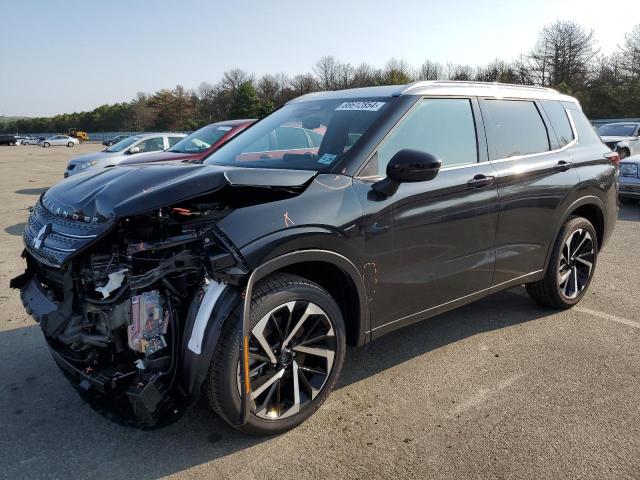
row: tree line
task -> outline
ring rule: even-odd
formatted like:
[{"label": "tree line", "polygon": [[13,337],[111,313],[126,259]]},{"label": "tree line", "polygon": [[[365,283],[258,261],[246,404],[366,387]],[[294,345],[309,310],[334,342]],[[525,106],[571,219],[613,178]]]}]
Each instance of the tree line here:
[{"label": "tree line", "polygon": [[611,55],[601,54],[593,32],[572,21],[558,21],[541,29],[533,49],[512,61],[494,60],[485,65],[476,67],[451,63],[443,64],[428,60],[416,68],[401,59],[392,58],[381,69],[365,63],[355,66],[330,56],[321,57],[310,72],[291,76],[281,73],[257,77],[239,69],[228,70],[216,84],[204,82],[195,89],[187,89],[180,85],[172,89],[163,89],[151,94],[139,93],[132,101],[100,106],[92,111],[60,114],[52,117],[25,118],[0,125],[0,131],[7,133],[65,132],[71,127],[93,132],[111,131],[194,130],[206,124],[222,120],[240,118],[260,118],[297,96],[317,91],[384,85],[403,84],[418,80],[457,80],[499,82],[550,87],[578,98],[589,118],[640,117],[640,24],[636,25]]}]

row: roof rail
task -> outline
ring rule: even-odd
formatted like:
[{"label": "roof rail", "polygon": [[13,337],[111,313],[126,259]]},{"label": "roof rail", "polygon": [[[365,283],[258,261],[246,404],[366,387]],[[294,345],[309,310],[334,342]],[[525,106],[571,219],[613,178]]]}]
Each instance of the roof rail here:
[{"label": "roof rail", "polygon": [[397,93],[403,94],[420,87],[426,87],[442,85],[454,86],[485,86],[498,88],[503,87],[531,90],[544,91],[554,93],[560,93],[556,90],[551,88],[532,85],[512,84],[508,83],[492,82],[468,81],[444,80],[431,80],[427,81],[417,81],[406,85]]}]

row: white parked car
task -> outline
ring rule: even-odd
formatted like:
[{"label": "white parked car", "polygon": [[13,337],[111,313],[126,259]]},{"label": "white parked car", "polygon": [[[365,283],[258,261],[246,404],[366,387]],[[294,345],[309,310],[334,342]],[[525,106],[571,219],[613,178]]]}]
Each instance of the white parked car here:
[{"label": "white parked car", "polygon": [[153,133],[151,134],[141,134],[131,136],[99,152],[82,155],[71,160],[68,165],[64,173],[64,177],[92,170],[120,165],[136,163],[144,163],[144,159],[149,153],[162,151],[167,149],[175,144],[187,135],[180,133]]},{"label": "white parked car", "polygon": [[22,138],[20,144],[23,145],[37,145],[39,140],[37,137],[29,136]]},{"label": "white parked car", "polygon": [[48,137],[43,140],[39,141],[38,144],[44,147],[57,146],[63,146],[72,147],[80,143],[78,139],[65,135],[53,135],[55,136]]},{"label": "white parked car", "polygon": [[597,130],[602,140],[613,150],[619,153],[621,159],[634,155],[640,154],[640,122],[618,122],[601,125]]}]

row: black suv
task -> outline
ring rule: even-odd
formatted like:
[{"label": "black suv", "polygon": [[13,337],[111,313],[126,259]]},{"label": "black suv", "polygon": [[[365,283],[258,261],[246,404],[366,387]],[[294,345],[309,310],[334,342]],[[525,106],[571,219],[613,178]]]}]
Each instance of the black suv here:
[{"label": "black suv", "polygon": [[33,208],[24,232],[26,272],[12,281],[29,313],[39,322],[54,359],[86,399],[140,426],[173,420],[203,392],[215,412],[232,425],[251,434],[273,434],[296,426],[318,409],[336,383],[344,360],[346,344],[362,345],[386,333],[522,283],[534,300],[548,308],[570,308],[581,300],[591,282],[599,251],[612,234],[617,215],[617,156],[603,144],[574,99],[545,88],[457,82],[421,82],[416,84],[310,94],[297,99],[255,124],[199,164],[128,166],[74,176],[49,189]]}]

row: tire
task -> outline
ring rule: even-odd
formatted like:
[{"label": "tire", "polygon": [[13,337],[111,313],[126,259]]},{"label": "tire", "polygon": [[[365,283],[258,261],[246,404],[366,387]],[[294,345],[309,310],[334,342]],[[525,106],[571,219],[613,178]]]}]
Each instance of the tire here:
[{"label": "tire", "polygon": [[525,285],[527,292],[534,301],[543,306],[556,309],[567,309],[572,307],[580,301],[588,289],[595,271],[598,253],[598,241],[597,234],[592,224],[586,219],[582,217],[570,216],[561,228],[554,245],[551,257],[543,279]]},{"label": "tire", "polygon": [[43,147],[50,147],[50,143],[48,142],[44,142]]},{"label": "tire", "polygon": [[[241,412],[239,389],[241,383],[239,360],[241,333],[242,304],[238,306],[224,324],[203,389],[211,408],[224,420],[242,432],[253,435],[273,435],[292,429],[310,417],[326,399],[339,377],[345,354],[345,327],[340,309],[328,292],[313,282],[294,275],[277,273],[268,277],[255,286],[251,306],[251,329],[250,342],[252,381],[252,396],[262,389],[252,404],[246,425],[236,426]],[[260,336],[268,345],[277,347],[268,356],[277,361],[276,365],[270,361],[256,335]],[[291,350],[285,348],[279,349],[274,339],[291,339]],[[315,352],[325,352],[322,356],[300,351],[308,347],[304,344],[312,345]],[[298,408],[296,408],[294,376],[297,371]],[[315,312],[299,324],[308,308]],[[282,337],[275,328],[280,325]],[[285,373],[274,381],[280,371]],[[332,348],[334,355],[326,355]],[[311,367],[315,373],[307,373]]]},{"label": "tire", "polygon": [[74,145],[74,143],[72,142],[68,142],[67,147],[73,147]]}]

